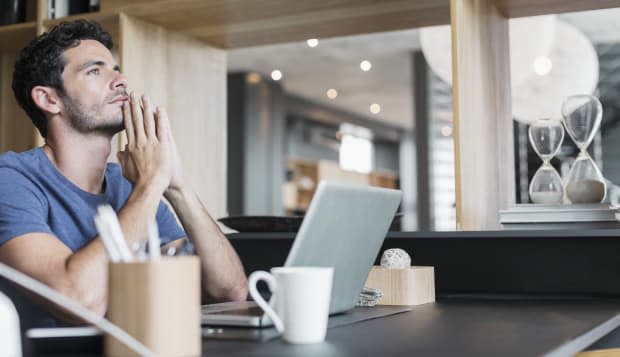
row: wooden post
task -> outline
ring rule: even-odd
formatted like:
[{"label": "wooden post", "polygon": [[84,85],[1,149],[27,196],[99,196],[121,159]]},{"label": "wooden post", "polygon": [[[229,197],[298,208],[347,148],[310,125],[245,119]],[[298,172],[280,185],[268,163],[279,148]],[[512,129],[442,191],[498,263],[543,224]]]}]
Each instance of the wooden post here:
[{"label": "wooden post", "polygon": [[488,230],[499,229],[499,210],[513,204],[515,200],[514,153],[512,127],[508,19],[500,13],[494,0],[451,0],[452,63],[453,73],[453,98],[456,176],[457,230]]},{"label": "wooden post", "polygon": [[[187,180],[205,204],[214,218],[223,217],[226,213],[226,162],[227,158],[226,89],[226,53],[222,50],[216,49],[188,36],[143,21],[121,13],[119,42],[122,71],[129,77],[129,90],[149,95],[156,104],[166,107]],[[118,146],[125,146],[122,138]]]}]

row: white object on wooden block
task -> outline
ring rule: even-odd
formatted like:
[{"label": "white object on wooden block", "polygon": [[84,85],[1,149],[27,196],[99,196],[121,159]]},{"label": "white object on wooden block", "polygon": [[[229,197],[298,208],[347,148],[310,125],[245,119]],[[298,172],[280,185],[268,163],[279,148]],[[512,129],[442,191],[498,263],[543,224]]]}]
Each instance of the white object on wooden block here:
[{"label": "white object on wooden block", "polygon": [[369,275],[366,284],[367,287],[375,288],[381,290],[383,295],[378,302],[379,305],[416,305],[423,304],[435,301],[435,290],[434,267],[430,266],[413,266],[403,269],[389,269],[378,266],[374,266]]}]

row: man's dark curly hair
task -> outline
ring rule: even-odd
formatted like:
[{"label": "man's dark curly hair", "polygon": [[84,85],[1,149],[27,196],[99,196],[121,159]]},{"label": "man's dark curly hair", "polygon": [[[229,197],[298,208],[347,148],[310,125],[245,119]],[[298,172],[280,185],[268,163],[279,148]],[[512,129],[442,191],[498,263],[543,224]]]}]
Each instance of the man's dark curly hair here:
[{"label": "man's dark curly hair", "polygon": [[28,115],[43,137],[47,137],[47,122],[44,114],[35,104],[31,96],[32,89],[36,86],[46,86],[55,88],[61,95],[66,95],[62,80],[62,73],[66,64],[65,59],[61,56],[65,50],[78,46],[82,40],[96,40],[109,49],[113,48],[113,43],[110,34],[104,31],[98,23],[85,20],[77,20],[69,22],[64,22],[53,28],[50,32],[40,35],[21,51],[14,67],[12,86],[17,101]]}]

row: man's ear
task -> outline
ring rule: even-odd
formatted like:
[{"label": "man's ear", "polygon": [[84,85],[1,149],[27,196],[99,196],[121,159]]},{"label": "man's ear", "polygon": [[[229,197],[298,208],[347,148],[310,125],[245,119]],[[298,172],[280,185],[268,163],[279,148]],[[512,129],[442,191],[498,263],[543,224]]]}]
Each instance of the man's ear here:
[{"label": "man's ear", "polygon": [[59,97],[55,89],[49,87],[43,86],[36,86],[32,88],[31,93],[32,98],[36,106],[41,110],[46,113],[53,114],[51,115],[59,114],[61,110],[61,102]]}]

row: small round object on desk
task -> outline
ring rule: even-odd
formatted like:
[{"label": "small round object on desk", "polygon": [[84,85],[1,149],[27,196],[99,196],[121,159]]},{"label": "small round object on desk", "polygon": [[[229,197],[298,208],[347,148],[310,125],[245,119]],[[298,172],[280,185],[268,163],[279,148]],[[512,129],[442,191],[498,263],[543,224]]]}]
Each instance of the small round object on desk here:
[{"label": "small round object on desk", "polygon": [[407,252],[402,249],[398,248],[392,248],[394,249],[389,249],[384,252],[381,259],[381,267],[389,269],[405,269],[411,267],[411,258]]}]

